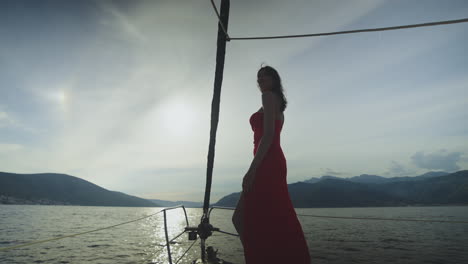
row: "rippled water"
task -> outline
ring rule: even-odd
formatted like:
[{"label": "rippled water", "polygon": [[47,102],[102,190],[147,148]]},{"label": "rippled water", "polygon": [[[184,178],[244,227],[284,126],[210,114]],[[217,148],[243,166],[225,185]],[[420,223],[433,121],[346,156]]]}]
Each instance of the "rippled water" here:
[{"label": "rippled water", "polygon": [[[308,242],[313,263],[468,263],[468,224],[407,222],[330,219],[299,216]],[[7,251],[0,251],[0,263],[168,263],[165,241],[162,213],[150,218],[109,229],[83,235]],[[82,232],[135,219],[157,212],[162,208],[99,207],[58,206],[0,205],[0,248],[55,237]],[[403,218],[468,221],[468,207],[404,207],[380,208],[295,209],[298,214],[306,214],[339,216]],[[238,238],[216,232],[206,243],[219,249],[218,257],[237,264],[244,264],[242,247]],[[170,239],[181,232],[185,226],[185,219],[182,209],[167,211],[169,234]],[[222,210],[214,210],[211,215],[211,224],[228,232],[235,232],[231,222],[232,211]],[[191,243],[184,233],[171,247],[174,264]],[[201,255],[198,241],[179,263],[189,263]],[[201,209],[192,209],[187,209],[190,225],[197,225],[201,215]]]}]

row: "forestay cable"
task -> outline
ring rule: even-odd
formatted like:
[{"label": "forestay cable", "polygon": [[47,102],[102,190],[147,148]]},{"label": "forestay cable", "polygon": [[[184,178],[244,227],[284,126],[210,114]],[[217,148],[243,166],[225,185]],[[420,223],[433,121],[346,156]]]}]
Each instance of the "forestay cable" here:
[{"label": "forestay cable", "polygon": [[218,18],[219,23],[226,37],[226,38],[228,42],[230,38],[225,27],[224,26],[222,22],[221,17],[214,2],[214,0],[211,0],[212,6]]},{"label": "forestay cable", "polygon": [[425,27],[462,23],[468,22],[468,18],[431,22],[415,24],[404,25],[387,27],[373,28],[361,29],[341,31],[332,32],[316,33],[307,34],[289,35],[265,36],[247,37],[230,37],[224,27],[217,9],[215,4],[213,0],[211,0],[212,5],[215,12],[218,18],[218,21],[225,34],[227,41],[234,40],[255,40],[276,39],[295,38],[310,37],[314,37],[334,35],[347,34],[369,32],[386,31],[412,28]]}]

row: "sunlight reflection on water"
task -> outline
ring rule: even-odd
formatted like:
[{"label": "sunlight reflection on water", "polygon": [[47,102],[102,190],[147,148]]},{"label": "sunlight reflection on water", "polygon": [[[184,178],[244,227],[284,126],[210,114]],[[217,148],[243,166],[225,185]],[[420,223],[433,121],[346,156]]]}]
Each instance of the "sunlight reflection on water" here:
[{"label": "sunlight reflection on water", "polygon": [[[143,259],[143,263],[166,263],[168,260],[168,255],[166,243],[166,238],[164,228],[164,214],[161,213],[156,217],[149,218],[142,222],[140,228],[148,238],[153,246],[148,248],[145,252],[147,256]],[[182,232],[183,232],[187,224],[184,212],[182,208],[177,208],[175,209],[166,211],[166,216],[168,237],[169,241],[173,239]],[[173,264],[178,258],[183,255],[188,245],[187,238],[187,234],[183,234],[178,238],[171,242],[170,247]],[[192,209],[187,209],[193,215]],[[195,221],[189,224],[195,225]]]},{"label": "sunlight reflection on water", "polygon": [[[468,224],[429,223],[312,218],[299,216],[308,243],[313,263],[335,264],[342,263],[377,263],[468,263],[468,253],[465,249],[468,239]],[[163,217],[161,213],[140,221],[96,232],[8,251],[0,252],[0,263],[92,263],[142,263],[168,263]],[[48,206],[0,205],[0,247],[7,247],[34,241],[91,230],[136,219],[158,212],[163,208],[94,207],[74,206]],[[394,208],[349,208],[295,209],[300,214],[311,214],[336,216],[414,218],[448,220],[468,220],[468,207],[396,207]],[[219,249],[219,258],[238,264],[244,264],[243,251],[239,238],[215,232],[207,241],[207,245]],[[183,209],[175,209],[167,212],[168,235],[170,239],[182,232],[186,224]],[[232,210],[215,210],[211,215],[210,223],[226,232],[236,233],[231,222]],[[184,233],[171,244],[172,259],[174,264],[192,243]],[[201,208],[187,208],[190,227],[198,225],[202,212]],[[200,257],[199,240],[179,263],[187,263]]]}]

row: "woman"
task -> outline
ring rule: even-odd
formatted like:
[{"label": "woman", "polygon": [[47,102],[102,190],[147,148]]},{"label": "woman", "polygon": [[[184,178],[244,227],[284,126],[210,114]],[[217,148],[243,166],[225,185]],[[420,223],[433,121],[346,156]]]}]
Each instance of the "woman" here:
[{"label": "woman", "polygon": [[257,72],[257,81],[262,94],[262,107],[250,117],[250,122],[254,135],[254,157],[242,183],[243,190],[232,219],[243,245],[246,264],[279,263],[310,264],[310,257],[306,240],[289,196],[286,179],[286,161],[280,145],[280,134],[284,121],[284,112],[287,102],[284,95],[280,77],[276,70],[269,66],[264,66]]}]

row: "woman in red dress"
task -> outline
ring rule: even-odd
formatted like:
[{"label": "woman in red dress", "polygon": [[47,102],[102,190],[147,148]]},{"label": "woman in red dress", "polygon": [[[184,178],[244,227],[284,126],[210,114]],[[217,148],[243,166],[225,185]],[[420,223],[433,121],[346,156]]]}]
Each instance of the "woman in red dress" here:
[{"label": "woman in red dress", "polygon": [[276,70],[269,66],[264,66],[257,72],[257,81],[262,94],[262,107],[250,117],[249,121],[254,133],[254,157],[250,167],[243,180],[243,189],[232,219],[243,245],[246,264],[269,264],[274,263],[311,264],[307,243],[304,237],[303,231],[289,196],[286,178],[287,173],[286,160],[280,145],[280,135],[284,120],[284,112],[287,102],[284,95],[280,77]]}]

